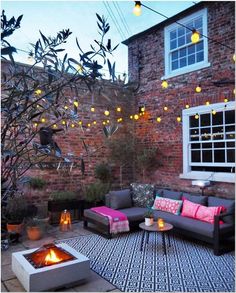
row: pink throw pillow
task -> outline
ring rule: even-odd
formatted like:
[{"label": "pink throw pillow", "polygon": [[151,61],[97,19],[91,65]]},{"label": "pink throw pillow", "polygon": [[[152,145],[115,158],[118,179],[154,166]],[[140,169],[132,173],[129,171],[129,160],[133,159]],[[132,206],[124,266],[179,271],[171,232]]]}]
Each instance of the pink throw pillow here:
[{"label": "pink throw pillow", "polygon": [[180,210],[182,205],[182,201],[178,200],[173,200],[168,198],[164,198],[157,196],[156,197],[152,209],[164,211],[178,215],[180,214]]},{"label": "pink throw pillow", "polygon": [[197,217],[196,216],[197,211],[200,205],[201,204],[194,203],[186,199],[184,199],[183,204],[183,206],[181,216],[193,218]]},{"label": "pink throw pillow", "polygon": [[[196,215],[196,219],[203,221],[208,222],[212,224],[214,223],[214,217],[215,215],[219,215],[221,212],[225,210],[225,207],[221,206],[213,207],[208,207],[200,205],[197,211]],[[221,222],[222,224],[222,221]]]}]

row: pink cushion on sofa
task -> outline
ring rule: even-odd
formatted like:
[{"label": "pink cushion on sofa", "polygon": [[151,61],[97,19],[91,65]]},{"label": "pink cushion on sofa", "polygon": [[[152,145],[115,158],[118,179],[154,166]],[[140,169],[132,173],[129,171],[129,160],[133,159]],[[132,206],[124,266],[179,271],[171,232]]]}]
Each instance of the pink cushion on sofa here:
[{"label": "pink cushion on sofa", "polygon": [[200,205],[197,211],[196,216],[195,218],[202,221],[208,222],[213,224],[214,222],[214,217],[215,215],[219,215],[221,212],[225,210],[225,207],[221,206],[213,207],[208,207]]},{"label": "pink cushion on sofa", "polygon": [[181,216],[193,218],[195,218],[198,208],[199,208],[200,204],[194,203],[186,199],[184,199],[183,204],[183,206]]},{"label": "pink cushion on sofa", "polygon": [[156,197],[152,209],[164,211],[178,215],[180,214],[180,210],[182,205],[182,201],[178,200],[173,200],[168,198],[164,198],[157,196]]}]

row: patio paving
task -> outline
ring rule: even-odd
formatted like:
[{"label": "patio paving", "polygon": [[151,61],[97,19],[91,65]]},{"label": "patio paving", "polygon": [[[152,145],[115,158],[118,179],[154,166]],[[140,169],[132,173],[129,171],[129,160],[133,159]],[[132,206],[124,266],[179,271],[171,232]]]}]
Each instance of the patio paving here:
[{"label": "patio paving", "polygon": [[[11,254],[14,252],[39,247],[44,244],[55,240],[66,239],[74,237],[88,235],[93,233],[82,228],[83,227],[82,222],[72,224],[72,231],[65,232],[61,232],[58,227],[53,226],[49,226],[42,240],[35,241],[31,241],[27,239],[26,235],[23,235],[18,244],[11,244],[8,250],[2,251],[1,264],[1,292],[25,292],[25,290],[20,283],[14,274],[11,269]],[[65,288],[56,291],[61,292],[122,292],[113,285],[107,281],[91,270],[91,274],[89,278],[79,285],[74,286],[70,288]]]}]

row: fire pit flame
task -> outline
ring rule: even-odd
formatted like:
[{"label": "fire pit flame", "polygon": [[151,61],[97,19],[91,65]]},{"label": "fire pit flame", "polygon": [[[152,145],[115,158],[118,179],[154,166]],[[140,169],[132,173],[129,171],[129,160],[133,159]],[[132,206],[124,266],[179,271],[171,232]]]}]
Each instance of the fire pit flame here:
[{"label": "fire pit flame", "polygon": [[60,262],[64,259],[57,257],[57,256],[53,249],[50,249],[48,254],[46,256],[44,261],[45,265],[49,265],[55,263]]}]

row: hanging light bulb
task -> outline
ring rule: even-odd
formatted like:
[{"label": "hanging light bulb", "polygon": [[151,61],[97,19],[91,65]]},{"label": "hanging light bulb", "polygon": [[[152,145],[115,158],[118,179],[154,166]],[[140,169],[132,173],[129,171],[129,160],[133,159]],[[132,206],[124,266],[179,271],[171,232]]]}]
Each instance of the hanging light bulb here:
[{"label": "hanging light bulb", "polygon": [[165,80],[163,80],[161,84],[162,88],[164,89],[168,88],[168,82]]},{"label": "hanging light bulb", "polygon": [[228,101],[228,99],[226,98],[224,98],[224,102],[227,103]]},{"label": "hanging light bulb", "polygon": [[105,116],[109,116],[110,113],[109,110],[105,110],[104,113]]},{"label": "hanging light bulb", "polygon": [[78,107],[79,104],[78,101],[75,101],[73,102],[74,106]]},{"label": "hanging light bulb", "polygon": [[79,121],[78,124],[81,125],[82,125],[82,121]]},{"label": "hanging light bulb", "polygon": [[39,108],[41,106],[37,104],[36,107],[37,108]]},{"label": "hanging light bulb", "polygon": [[86,125],[89,127],[92,125],[89,123]]},{"label": "hanging light bulb", "polygon": [[95,121],[93,121],[93,124],[96,125],[98,123]]},{"label": "hanging light bulb", "polygon": [[216,115],[217,112],[214,110],[212,110],[212,115]]},{"label": "hanging light bulb", "polygon": [[199,117],[198,113],[196,113],[195,118],[195,119],[199,119]]},{"label": "hanging light bulb", "polygon": [[140,111],[140,112],[144,113],[145,111],[145,106],[141,106]]},{"label": "hanging light bulb", "polygon": [[142,12],[141,9],[141,2],[139,1],[135,1],[135,6],[133,10],[133,14],[136,16],[140,16]]},{"label": "hanging light bulb", "polygon": [[34,93],[36,94],[34,95],[38,95],[42,94],[42,90],[40,89],[36,89]]},{"label": "hanging light bulb", "polygon": [[138,120],[139,119],[139,115],[137,114],[135,114],[134,117],[135,120]]},{"label": "hanging light bulb", "polygon": [[187,109],[189,109],[190,105],[189,107],[189,104],[186,104],[185,107]]},{"label": "hanging light bulb", "polygon": [[130,115],[130,119],[133,119],[133,115]]},{"label": "hanging light bulb", "polygon": [[92,106],[90,109],[91,112],[95,112],[95,108]]},{"label": "hanging light bulb", "polygon": [[71,126],[73,129],[75,126],[75,124],[72,123]]},{"label": "hanging light bulb", "polygon": [[109,124],[110,121],[109,120],[105,120],[107,121],[105,122]]},{"label": "hanging light bulb", "polygon": [[161,121],[161,117],[157,117],[157,119],[156,119],[159,124]]},{"label": "hanging light bulb", "polygon": [[104,125],[106,125],[106,122],[104,121],[101,123]]},{"label": "hanging light bulb", "polygon": [[200,93],[202,90],[200,84],[195,88],[196,93]]},{"label": "hanging light bulb", "polygon": [[200,33],[194,29],[192,31],[191,40],[193,44],[195,44],[199,42],[200,38]]},{"label": "hanging light bulb", "polygon": [[207,105],[210,105],[210,102],[208,101],[207,100],[205,104]]},{"label": "hanging light bulb", "polygon": [[121,112],[121,107],[117,107],[116,110],[117,112]]},{"label": "hanging light bulb", "polygon": [[57,124],[53,124],[53,128],[57,128]]},{"label": "hanging light bulb", "polygon": [[62,124],[65,125],[66,123],[65,119],[64,121],[63,119]]},{"label": "hanging light bulb", "polygon": [[64,109],[67,110],[68,108],[67,104],[66,106],[65,104]]},{"label": "hanging light bulb", "polygon": [[177,122],[181,122],[181,117],[179,116],[176,118]]},{"label": "hanging light bulb", "polygon": [[166,107],[165,105],[163,109],[165,110],[163,111],[165,111],[169,110],[168,109],[167,105]]},{"label": "hanging light bulb", "polygon": [[37,127],[38,125],[38,123],[34,123],[34,126]]},{"label": "hanging light bulb", "polygon": [[45,123],[46,121],[45,117],[44,119],[43,117],[41,120],[42,123]]}]

